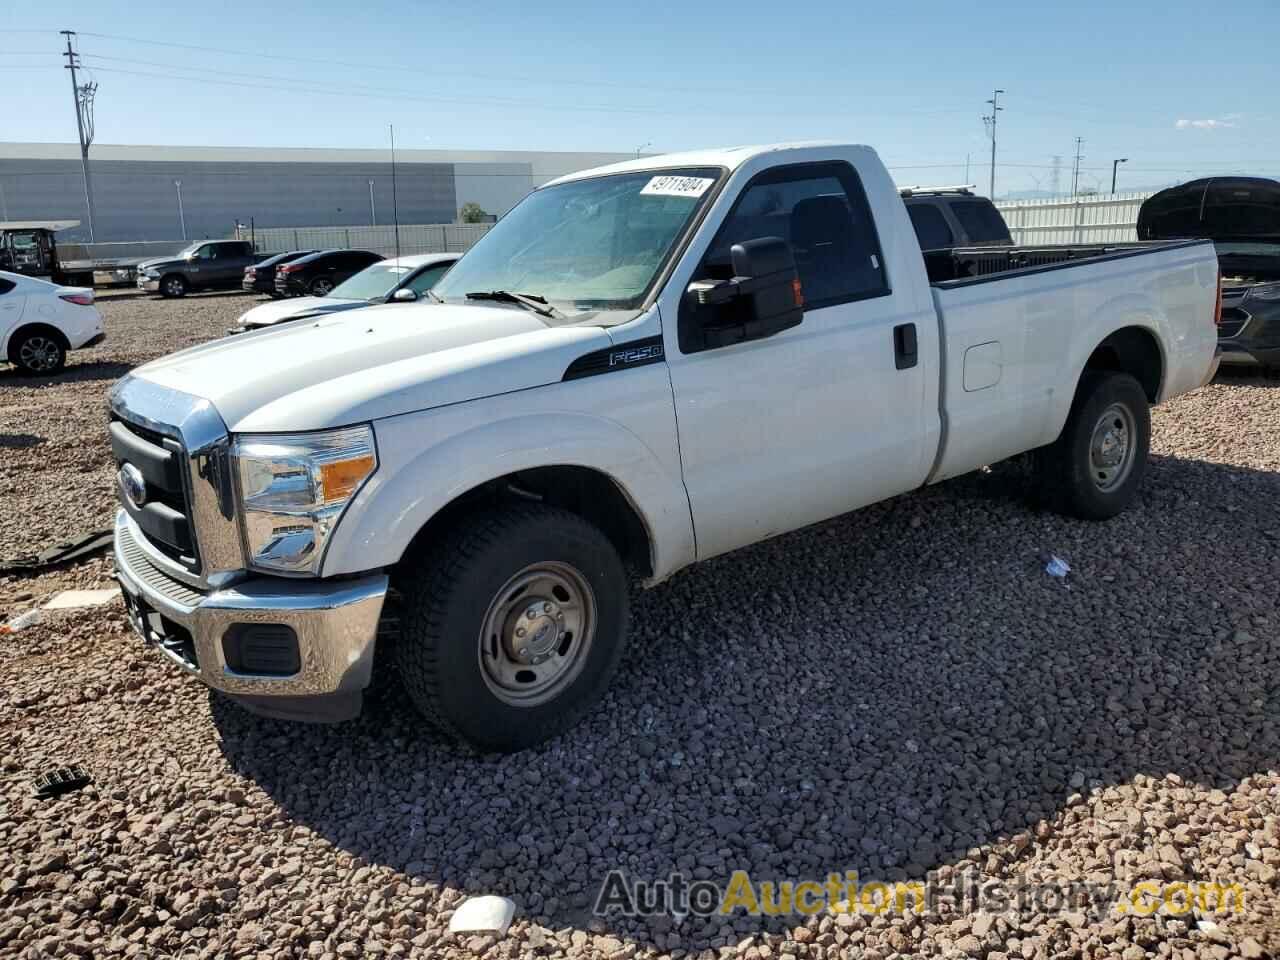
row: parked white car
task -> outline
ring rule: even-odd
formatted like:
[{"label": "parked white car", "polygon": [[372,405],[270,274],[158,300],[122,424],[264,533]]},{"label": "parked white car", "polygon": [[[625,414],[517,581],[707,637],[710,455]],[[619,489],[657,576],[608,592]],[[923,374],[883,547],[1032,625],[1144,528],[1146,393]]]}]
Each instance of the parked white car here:
[{"label": "parked white car", "polygon": [[94,292],[91,288],[64,286],[16,273],[0,271],[0,356],[27,374],[36,375],[56,374],[64,368],[68,351],[92,346],[105,339],[102,317],[94,302]]},{"label": "parked white car", "polygon": [[231,333],[239,333],[274,326],[283,322],[316,317],[383,303],[413,303],[424,295],[460,257],[460,253],[427,253],[383,260],[373,264],[346,280],[324,296],[311,296],[266,303],[253,308],[241,315]]},{"label": "parked white car", "polygon": [[[562,178],[535,190],[501,219],[415,307],[382,306],[202,345],[135,369],[112,389],[110,435],[120,474],[114,560],[136,630],[176,664],[259,713],[332,722],[357,713],[377,657],[393,657],[404,686],[423,714],[484,749],[516,750],[558,733],[599,699],[623,655],[628,619],[628,567],[650,586],[695,562],[1033,450],[1040,492],[1060,510],[1091,521],[1116,516],[1139,495],[1150,443],[1150,407],[1203,385],[1216,369],[1218,265],[1212,242],[1135,244],[1075,258],[1076,250],[1005,247],[922,253],[905,206],[881,160],[867,147],[800,143],[643,158]],[[378,633],[385,599],[394,637]],[[659,642],[682,643],[678,627]]]}]

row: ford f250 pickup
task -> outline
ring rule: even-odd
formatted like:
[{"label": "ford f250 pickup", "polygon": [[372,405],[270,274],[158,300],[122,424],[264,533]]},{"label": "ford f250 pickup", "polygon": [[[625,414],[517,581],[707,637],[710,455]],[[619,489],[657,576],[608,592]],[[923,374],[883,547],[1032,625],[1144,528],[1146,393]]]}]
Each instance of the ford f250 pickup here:
[{"label": "ford f250 pickup", "polygon": [[178,666],[259,713],[335,721],[357,713],[376,658],[389,657],[421,712],[482,749],[515,751],[560,732],[599,698],[621,658],[628,622],[628,570],[652,587],[689,564],[1032,450],[1049,501],[1082,519],[1105,520],[1130,504],[1144,476],[1152,405],[1201,386],[1214,372],[1218,266],[1211,243],[1192,241],[1145,246],[1020,268],[1016,248],[1001,248],[1004,266],[969,276],[973,255],[956,250],[927,268],[902,199],[869,147],[803,144],[718,150],[640,159],[564,177],[530,193],[460,260],[420,306],[379,306],[205,344],[141,366],[113,387],[109,423],[123,506],[116,519],[115,562],[135,628]]}]

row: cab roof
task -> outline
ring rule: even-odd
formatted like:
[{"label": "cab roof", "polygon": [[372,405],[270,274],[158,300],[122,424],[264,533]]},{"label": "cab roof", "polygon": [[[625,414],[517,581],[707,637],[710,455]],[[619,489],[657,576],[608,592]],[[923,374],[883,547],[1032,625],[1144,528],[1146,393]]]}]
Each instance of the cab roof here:
[{"label": "cab roof", "polygon": [[549,181],[544,187],[572,181],[619,173],[640,172],[678,168],[701,167],[723,167],[731,171],[751,160],[762,155],[822,147],[868,150],[868,147],[830,141],[807,141],[731,147],[649,156],[580,171]]}]

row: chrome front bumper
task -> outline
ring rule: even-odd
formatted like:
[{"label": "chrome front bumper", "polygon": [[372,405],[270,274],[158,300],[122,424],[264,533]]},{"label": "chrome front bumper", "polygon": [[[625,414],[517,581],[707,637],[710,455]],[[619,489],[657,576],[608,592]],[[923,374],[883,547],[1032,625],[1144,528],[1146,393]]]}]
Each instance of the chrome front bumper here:
[{"label": "chrome front bumper", "polygon": [[148,279],[142,276],[138,276],[136,283],[138,289],[151,292],[158,292],[160,288],[160,282],[158,278],[154,279]]},{"label": "chrome front bumper", "polygon": [[[123,509],[116,517],[114,548],[115,565],[134,629],[186,672],[194,674],[210,687],[231,695],[255,711],[295,719],[330,721],[346,719],[360,711],[361,693],[371,679],[377,627],[388,585],[388,577],[380,574],[338,581],[253,577],[205,593],[175,578],[151,559],[144,537]],[[297,639],[299,670],[287,676],[239,672],[228,666],[226,639],[233,626],[270,624],[288,627]]]}]

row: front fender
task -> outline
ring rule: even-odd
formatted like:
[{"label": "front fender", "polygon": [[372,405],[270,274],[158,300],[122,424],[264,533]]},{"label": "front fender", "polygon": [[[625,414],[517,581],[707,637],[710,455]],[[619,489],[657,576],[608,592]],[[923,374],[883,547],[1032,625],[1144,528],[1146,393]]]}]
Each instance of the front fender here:
[{"label": "front fender", "polygon": [[[396,564],[417,532],[448,503],[487,482],[526,469],[561,465],[587,467],[609,476],[637,510],[650,538],[655,583],[695,559],[694,537],[688,502],[680,475],[670,390],[663,365],[654,365],[652,375],[637,371],[622,377],[593,378],[376,421],[379,468],[346,511],[332,535],[322,567],[322,576],[357,573]],[[583,383],[624,380],[633,388],[648,379],[655,388],[630,391],[626,405],[598,395],[594,407],[624,414],[629,424],[582,410],[567,410],[556,399],[571,393],[588,400],[590,392]],[[513,414],[513,397],[521,409]]]}]

